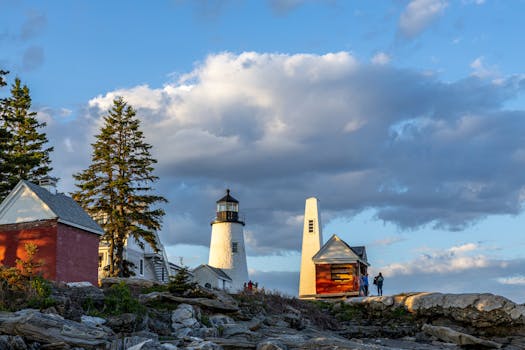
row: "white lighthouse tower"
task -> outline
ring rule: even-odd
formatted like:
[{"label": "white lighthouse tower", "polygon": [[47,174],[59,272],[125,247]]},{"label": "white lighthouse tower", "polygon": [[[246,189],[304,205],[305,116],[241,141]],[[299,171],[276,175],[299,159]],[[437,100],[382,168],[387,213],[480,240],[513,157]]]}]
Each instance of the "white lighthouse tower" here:
[{"label": "white lighthouse tower", "polygon": [[239,202],[230,195],[230,190],[228,189],[225,196],[217,201],[216,219],[211,223],[212,228],[209,258],[208,264],[213,267],[222,269],[232,280],[232,290],[241,290],[243,286],[248,280],[248,276],[246,256],[243,229],[245,223],[239,219]]},{"label": "white lighthouse tower", "polygon": [[321,221],[319,213],[319,202],[317,198],[311,197],[306,200],[305,208],[303,232],[300,276],[299,289],[299,298],[304,299],[314,298],[316,291],[316,276],[315,265],[312,259],[315,254],[320,250],[322,242],[322,236]]}]

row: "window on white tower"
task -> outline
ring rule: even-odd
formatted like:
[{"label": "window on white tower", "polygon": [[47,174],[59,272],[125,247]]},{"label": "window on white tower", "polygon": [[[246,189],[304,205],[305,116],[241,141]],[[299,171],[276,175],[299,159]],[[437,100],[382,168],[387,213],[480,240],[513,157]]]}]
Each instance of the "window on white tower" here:
[{"label": "window on white tower", "polygon": [[238,251],[238,242],[232,242],[232,253],[237,253]]},{"label": "window on white tower", "polygon": [[309,220],[308,223],[308,231],[309,233],[313,233],[314,231],[314,220]]}]

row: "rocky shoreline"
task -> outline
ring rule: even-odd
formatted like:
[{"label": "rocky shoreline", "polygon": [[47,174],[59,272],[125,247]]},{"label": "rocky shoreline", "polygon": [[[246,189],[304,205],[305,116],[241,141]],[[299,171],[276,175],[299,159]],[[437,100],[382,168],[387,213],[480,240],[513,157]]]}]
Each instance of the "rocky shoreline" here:
[{"label": "rocky shoreline", "polygon": [[276,293],[262,293],[231,295],[218,291],[204,291],[197,297],[174,295],[165,291],[144,292],[149,286],[135,280],[126,280],[140,311],[101,315],[96,312],[107,301],[109,288],[120,280],[109,281],[101,288],[80,284],[56,287],[53,292],[54,306],[41,310],[30,309],[0,313],[0,349],[30,350],[51,349],[163,350],[184,349],[252,349],[263,350],[296,349],[353,349],[358,350],[433,349],[525,349],[525,307],[500,296],[489,294],[408,293],[392,296],[357,298],[324,302],[305,301],[280,296]]}]

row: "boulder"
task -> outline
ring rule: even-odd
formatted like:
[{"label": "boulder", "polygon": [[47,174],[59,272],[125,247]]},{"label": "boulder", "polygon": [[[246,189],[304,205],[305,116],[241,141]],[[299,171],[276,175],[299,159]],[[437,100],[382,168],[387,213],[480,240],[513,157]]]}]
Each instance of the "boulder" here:
[{"label": "boulder", "polygon": [[195,341],[187,345],[185,349],[190,350],[223,350],[222,347],[210,341]]},{"label": "boulder", "polygon": [[23,337],[18,336],[0,335],[0,349],[24,350],[25,350],[29,349],[28,348],[25,342],[22,338]]},{"label": "boulder", "polygon": [[281,343],[280,341],[276,340],[265,340],[263,341],[258,343],[256,347],[256,350],[287,350],[287,346]]},{"label": "boulder", "polygon": [[68,283],[66,288],[62,290],[71,300],[78,303],[82,305],[87,302],[91,302],[96,304],[104,301],[105,297],[102,290],[94,286],[88,282],[77,282],[75,283]]},{"label": "boulder", "polygon": [[161,350],[166,348],[161,344],[159,343],[157,337],[152,337],[136,335],[132,336],[114,340],[108,350],[119,350],[123,349],[130,350]]},{"label": "boulder", "polygon": [[525,307],[522,305],[518,305],[504,297],[487,293],[483,294],[476,294],[474,293],[466,294],[420,293],[408,297],[405,301],[405,306],[407,310],[421,316],[443,316],[481,328],[502,325],[525,325]]},{"label": "boulder", "polygon": [[423,332],[433,336],[445,342],[448,342],[456,344],[460,346],[475,346],[478,348],[501,348],[501,344],[496,343],[492,341],[487,340],[475,337],[474,336],[456,331],[448,327],[438,326],[433,326],[428,324],[424,324],[422,328]]},{"label": "boulder", "polygon": [[433,318],[444,317],[471,325],[478,328],[501,326],[525,326],[525,305],[519,305],[504,297],[487,293],[481,294],[472,293],[464,294],[420,293],[410,293],[392,296],[352,298],[344,301],[349,304],[362,305],[366,310],[383,312],[393,311],[397,308],[403,308],[416,316]]},{"label": "boulder", "polygon": [[178,337],[197,336],[212,336],[215,334],[215,330],[212,328],[203,327],[198,320],[201,316],[199,310],[188,304],[180,304],[177,309],[173,311],[171,317],[173,334]]},{"label": "boulder", "polygon": [[209,320],[212,326],[216,328],[225,326],[226,325],[234,324],[236,323],[231,317],[221,314],[217,314],[209,317]]},{"label": "boulder", "polygon": [[58,315],[52,314],[45,314],[36,310],[26,309],[14,313],[6,312],[0,313],[0,333],[13,336],[18,335],[32,342],[39,342],[44,344],[61,343],[65,343],[72,347],[81,347],[87,349],[97,349],[102,348],[109,344],[114,335],[111,331],[106,328],[100,328],[65,319]]},{"label": "boulder", "polygon": [[132,313],[123,313],[123,314],[111,316],[107,317],[105,325],[110,328],[117,333],[131,334],[131,333],[143,330],[147,327],[147,320],[136,314]]},{"label": "boulder", "polygon": [[166,310],[148,309],[148,328],[149,330],[162,336],[170,336],[172,333],[171,321],[172,311],[170,310]]},{"label": "boulder", "polygon": [[256,343],[251,341],[249,341],[242,339],[235,339],[213,338],[208,338],[207,340],[212,342],[217,345],[221,348],[225,350],[243,350],[248,349],[252,350],[256,348]]},{"label": "boulder", "polygon": [[307,324],[307,320],[303,317],[301,312],[295,308],[291,307],[289,305],[285,307],[285,312],[283,316],[284,321],[288,323],[291,328],[299,330],[306,328]]},{"label": "boulder", "polygon": [[106,319],[98,317],[89,316],[85,315],[82,315],[81,318],[81,323],[84,324],[95,327],[104,325],[107,322]]}]

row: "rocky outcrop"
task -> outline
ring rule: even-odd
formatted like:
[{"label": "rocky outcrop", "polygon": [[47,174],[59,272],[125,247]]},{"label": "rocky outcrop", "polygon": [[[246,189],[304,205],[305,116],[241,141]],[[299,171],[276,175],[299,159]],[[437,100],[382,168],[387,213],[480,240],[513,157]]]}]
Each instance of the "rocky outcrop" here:
[{"label": "rocky outcrop", "polygon": [[474,346],[484,348],[501,348],[501,344],[491,341],[483,339],[478,338],[471,335],[456,331],[448,327],[438,326],[434,326],[426,324],[422,326],[422,331],[439,339],[445,342],[452,343],[456,344],[460,346]]},{"label": "rocky outcrop", "polygon": [[58,315],[50,314],[45,314],[35,310],[29,309],[12,313],[6,312],[0,313],[0,334],[5,334],[13,336],[19,336],[33,342],[37,342],[47,344],[62,343],[86,349],[98,349],[106,347],[114,336],[113,332],[107,328],[95,327],[73,321],[67,320]]},{"label": "rocky outcrop", "polygon": [[509,326],[525,326],[525,305],[519,305],[501,296],[486,293],[484,294],[453,294],[431,293],[410,293],[391,296],[356,298],[348,299],[346,302],[350,304],[361,305],[373,311],[379,311],[379,312],[402,308],[419,317],[428,317],[432,318],[443,317],[449,318],[455,321],[465,323],[477,328],[492,327],[504,325]]},{"label": "rocky outcrop", "polygon": [[[95,287],[87,285],[65,286],[53,294],[62,302],[42,312],[34,310],[24,310],[14,313],[0,313],[0,349],[29,350],[59,349],[148,350],[180,350],[184,349],[241,350],[351,349],[356,350],[453,350],[468,347],[475,349],[501,348],[507,350],[525,349],[524,305],[518,305],[507,299],[489,294],[466,294],[414,293],[393,296],[358,298],[320,303],[287,298],[274,294],[255,293],[232,296],[220,291],[209,292],[210,298],[192,298],[173,295],[167,292],[155,292],[137,296],[141,303],[138,314],[126,313],[101,317],[87,316],[81,306],[92,308],[104,301],[104,293]],[[75,308],[75,313],[70,312],[68,305]],[[61,316],[62,312],[74,319]]]}]

